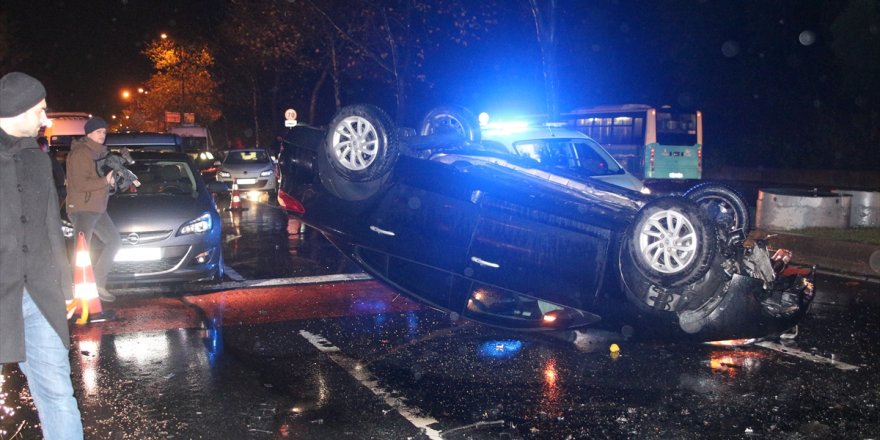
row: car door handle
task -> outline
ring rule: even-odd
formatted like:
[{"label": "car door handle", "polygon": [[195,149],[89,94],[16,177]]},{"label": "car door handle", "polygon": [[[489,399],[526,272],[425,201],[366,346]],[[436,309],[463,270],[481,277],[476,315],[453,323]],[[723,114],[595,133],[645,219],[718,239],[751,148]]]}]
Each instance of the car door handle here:
[{"label": "car door handle", "polygon": [[368,228],[372,231],[377,233],[381,235],[392,236],[392,237],[396,235],[393,231],[385,230],[380,228],[372,225]]},{"label": "car door handle", "polygon": [[471,261],[481,266],[486,267],[497,268],[495,269],[500,268],[500,265],[496,263],[484,260],[478,257],[474,256],[475,257],[471,257]]}]

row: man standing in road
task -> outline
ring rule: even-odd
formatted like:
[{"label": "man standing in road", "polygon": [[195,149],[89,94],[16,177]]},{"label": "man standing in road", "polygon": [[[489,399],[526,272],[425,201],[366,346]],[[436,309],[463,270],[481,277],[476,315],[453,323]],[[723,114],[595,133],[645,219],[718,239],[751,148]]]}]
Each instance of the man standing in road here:
[{"label": "man standing in road", "polygon": [[48,156],[40,150],[35,139],[42,124],[47,121],[46,113],[45,88],[38,80],[21,72],[12,72],[0,78],[0,238],[0,363],[18,362],[20,370],[25,374],[41,422],[43,436],[47,439],[83,439],[82,424],[70,377],[69,349],[70,341],[64,300],[73,300],[71,272],[61,229],[58,201]]},{"label": "man standing in road", "polygon": [[107,213],[107,207],[113,176],[113,171],[102,177],[97,173],[96,160],[106,156],[108,150],[105,144],[107,122],[99,117],[92,117],[85,124],[85,136],[72,142],[71,149],[66,161],[67,173],[67,200],[66,209],[74,228],[75,237],[82,231],[91,247],[91,236],[96,236],[103,243],[104,248],[94,266],[95,278],[100,300],[107,302],[114,302],[116,297],[106,290],[107,279],[116,254],[122,243],[118,230]]}]

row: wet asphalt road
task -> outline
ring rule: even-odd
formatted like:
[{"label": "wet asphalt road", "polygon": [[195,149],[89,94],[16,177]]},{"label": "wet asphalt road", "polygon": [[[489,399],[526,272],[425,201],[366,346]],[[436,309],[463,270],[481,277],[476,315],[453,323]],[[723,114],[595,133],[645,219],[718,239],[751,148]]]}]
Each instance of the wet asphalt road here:
[{"label": "wet asphalt road", "polygon": [[[89,439],[231,438],[374,439],[421,438],[559,438],[877,438],[880,432],[880,375],[877,371],[880,305],[880,285],[826,277],[818,280],[816,303],[794,339],[778,346],[718,347],[704,345],[623,342],[618,356],[612,356],[603,338],[579,339],[577,345],[547,336],[509,332],[450,318],[395,295],[372,280],[246,288],[198,294],[170,286],[125,296],[114,304],[119,320],[75,327],[71,354],[74,383]],[[237,219],[226,217],[226,263],[245,279],[284,278],[358,272],[317,235],[269,206],[255,206]],[[38,422],[17,367],[5,366],[0,397],[0,439],[39,438]]]}]

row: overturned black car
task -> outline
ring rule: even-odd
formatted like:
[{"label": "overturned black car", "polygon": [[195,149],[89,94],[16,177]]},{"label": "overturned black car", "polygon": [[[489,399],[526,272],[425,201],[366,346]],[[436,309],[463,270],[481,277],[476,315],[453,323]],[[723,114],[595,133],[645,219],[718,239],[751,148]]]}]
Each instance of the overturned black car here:
[{"label": "overturned black car", "polygon": [[448,107],[432,110],[416,130],[397,128],[382,110],[365,104],[342,108],[326,127],[295,126],[289,131],[281,158],[282,177],[279,204],[318,230],[366,271],[399,292],[440,309],[490,325],[523,330],[565,330],[588,326],[647,337],[676,335],[703,341],[764,337],[784,332],[804,317],[813,295],[813,271],[787,267],[792,254],[784,250],[771,251],[765,241],[747,241],[749,222],[746,204],[734,190],[718,184],[700,184],[680,196],[653,197],[605,183],[578,171],[576,154],[567,158],[573,166],[558,168],[481,143],[479,125],[466,109]]}]

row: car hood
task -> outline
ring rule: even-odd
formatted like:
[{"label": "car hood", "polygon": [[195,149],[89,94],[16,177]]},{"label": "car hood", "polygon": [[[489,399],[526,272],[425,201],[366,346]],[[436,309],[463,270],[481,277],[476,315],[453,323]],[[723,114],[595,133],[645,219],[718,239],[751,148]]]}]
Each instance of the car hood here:
[{"label": "car hood", "polygon": [[222,165],[222,169],[231,173],[240,174],[246,173],[249,175],[253,174],[256,177],[258,177],[261,171],[270,170],[274,169],[272,163],[256,163],[254,164],[226,164]]},{"label": "car hood", "polygon": [[196,218],[213,208],[207,203],[189,195],[154,194],[154,195],[120,196],[111,197],[108,207],[108,212],[120,232],[171,230],[175,230],[188,221]]}]

